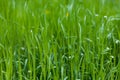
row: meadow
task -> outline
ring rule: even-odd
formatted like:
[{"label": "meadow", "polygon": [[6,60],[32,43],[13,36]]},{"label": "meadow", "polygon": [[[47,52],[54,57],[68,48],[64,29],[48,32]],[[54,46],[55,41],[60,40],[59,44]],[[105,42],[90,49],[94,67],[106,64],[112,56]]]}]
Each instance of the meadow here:
[{"label": "meadow", "polygon": [[120,80],[120,0],[0,0],[0,80]]}]

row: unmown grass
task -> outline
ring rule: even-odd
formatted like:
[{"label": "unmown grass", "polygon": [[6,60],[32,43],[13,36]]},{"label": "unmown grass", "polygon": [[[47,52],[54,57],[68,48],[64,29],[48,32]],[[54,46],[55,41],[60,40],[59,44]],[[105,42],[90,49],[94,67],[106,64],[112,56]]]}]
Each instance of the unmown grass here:
[{"label": "unmown grass", "polygon": [[0,0],[0,79],[3,80],[120,80],[120,40],[120,10],[119,12],[120,6],[120,0]]}]

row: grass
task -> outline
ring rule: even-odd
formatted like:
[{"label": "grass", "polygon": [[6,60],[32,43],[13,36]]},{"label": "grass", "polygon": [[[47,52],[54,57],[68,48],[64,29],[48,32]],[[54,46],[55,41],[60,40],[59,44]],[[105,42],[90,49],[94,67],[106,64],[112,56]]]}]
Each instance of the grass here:
[{"label": "grass", "polygon": [[3,80],[120,80],[120,40],[120,10],[119,12],[120,6],[120,0],[1,0],[0,3],[0,79]]}]

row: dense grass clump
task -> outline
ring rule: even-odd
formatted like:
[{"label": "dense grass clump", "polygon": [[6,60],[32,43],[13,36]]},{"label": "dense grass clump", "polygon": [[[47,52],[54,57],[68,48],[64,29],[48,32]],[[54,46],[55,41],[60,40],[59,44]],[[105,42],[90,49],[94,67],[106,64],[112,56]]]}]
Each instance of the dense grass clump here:
[{"label": "dense grass clump", "polygon": [[120,0],[1,0],[0,3],[0,79],[3,80],[120,80],[120,4],[119,6]]}]

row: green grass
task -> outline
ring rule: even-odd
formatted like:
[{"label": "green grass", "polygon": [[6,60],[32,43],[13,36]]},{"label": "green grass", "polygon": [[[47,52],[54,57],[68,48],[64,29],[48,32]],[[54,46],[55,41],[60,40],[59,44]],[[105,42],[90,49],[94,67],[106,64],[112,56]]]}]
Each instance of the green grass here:
[{"label": "green grass", "polygon": [[120,0],[0,0],[0,79],[3,80],[120,80],[120,4],[119,6]]}]

